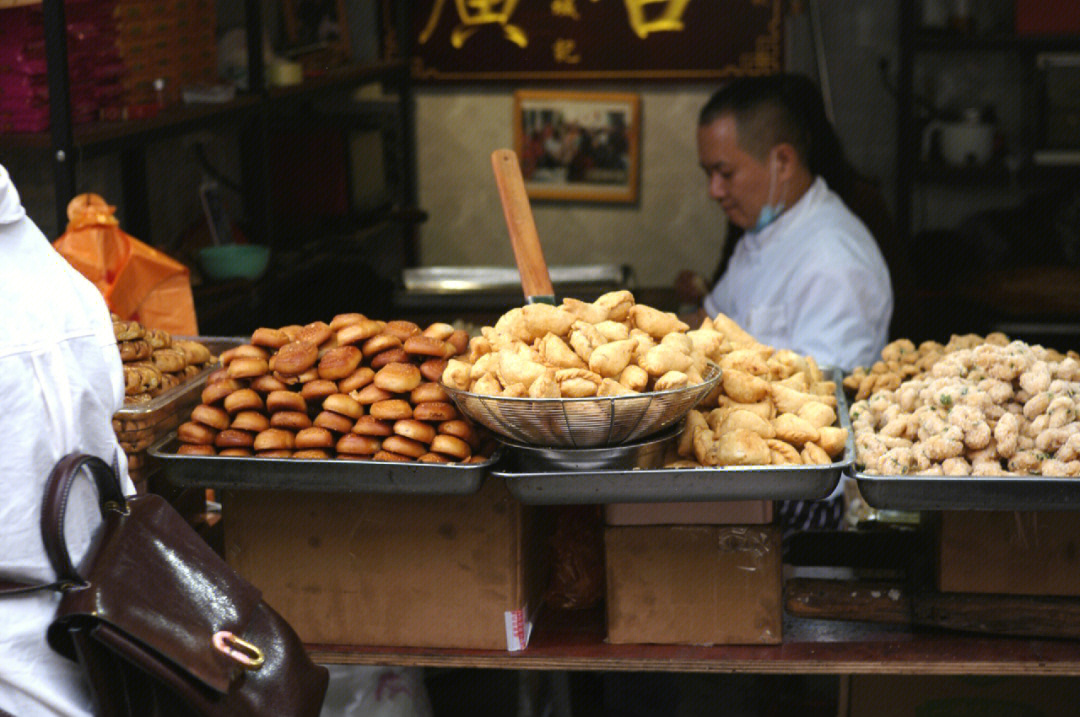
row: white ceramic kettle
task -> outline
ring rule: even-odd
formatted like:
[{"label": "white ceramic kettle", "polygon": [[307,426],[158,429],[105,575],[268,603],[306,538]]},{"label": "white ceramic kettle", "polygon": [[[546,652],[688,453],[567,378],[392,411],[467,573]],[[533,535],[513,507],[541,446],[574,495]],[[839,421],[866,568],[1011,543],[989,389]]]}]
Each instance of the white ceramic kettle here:
[{"label": "white ceramic kettle", "polygon": [[947,164],[955,166],[983,166],[992,158],[996,128],[993,124],[982,121],[981,113],[976,107],[964,111],[962,120],[956,121],[934,120],[928,124],[924,132],[924,155],[929,155],[929,149],[935,137],[942,158]]}]

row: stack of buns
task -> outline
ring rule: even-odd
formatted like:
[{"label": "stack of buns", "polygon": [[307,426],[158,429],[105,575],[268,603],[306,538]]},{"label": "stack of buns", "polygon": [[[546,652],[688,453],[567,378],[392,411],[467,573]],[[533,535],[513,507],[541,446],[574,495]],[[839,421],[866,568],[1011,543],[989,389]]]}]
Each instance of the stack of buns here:
[{"label": "stack of buns", "polygon": [[210,350],[198,341],[175,338],[165,330],[146,328],[137,321],[125,321],[112,313],[113,327],[123,365],[125,381],[125,405],[144,403],[193,377],[214,360]]},{"label": "stack of buns", "polygon": [[442,463],[483,461],[494,450],[492,440],[460,415],[439,382],[449,359],[467,349],[469,334],[444,323],[433,323],[425,329],[410,321],[371,319],[357,312],[337,315],[330,321],[255,330],[249,343],[222,352],[222,368],[211,375],[189,420],[178,427],[179,454],[315,459],[337,458]]}]

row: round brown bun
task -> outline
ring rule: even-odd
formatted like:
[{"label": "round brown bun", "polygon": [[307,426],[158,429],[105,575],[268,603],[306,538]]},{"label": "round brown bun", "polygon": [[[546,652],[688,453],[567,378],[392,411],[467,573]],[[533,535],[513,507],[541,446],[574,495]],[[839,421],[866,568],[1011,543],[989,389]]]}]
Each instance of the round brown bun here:
[{"label": "round brown bun", "polygon": [[286,334],[289,338],[290,341],[294,341],[298,339],[303,329],[303,326],[297,324],[293,324],[280,327],[279,330]]},{"label": "round brown bun", "polygon": [[373,369],[378,370],[390,363],[398,362],[401,363],[408,363],[410,358],[403,348],[392,348],[374,355],[370,357],[369,364]]},{"label": "round brown bun", "polygon": [[312,422],[314,426],[326,428],[337,433],[349,433],[355,424],[355,420],[331,411],[324,410],[319,413]]},{"label": "round brown bun", "polygon": [[255,452],[255,457],[260,458],[269,458],[288,459],[293,457],[293,451],[286,449],[270,449],[268,450]]},{"label": "round brown bun", "polygon": [[453,326],[449,324],[441,322],[436,322],[431,324],[423,330],[422,335],[443,341],[445,341],[455,330]]},{"label": "round brown bun", "polygon": [[230,428],[222,431],[218,435],[215,440],[215,445],[219,448],[251,448],[256,434],[253,432]]},{"label": "round brown bun", "polygon": [[370,415],[376,418],[394,421],[413,417],[413,410],[411,405],[407,401],[400,399],[386,399],[388,400],[378,401],[370,405],[369,410]]},{"label": "round brown bun", "polygon": [[423,335],[416,335],[410,337],[404,341],[403,346],[404,351],[410,355],[441,358],[446,358],[447,343],[443,340]]},{"label": "round brown bun", "polygon": [[291,340],[287,334],[279,329],[262,327],[255,330],[252,335],[251,339],[251,343],[257,346],[265,347],[275,349],[279,348],[290,342]]},{"label": "round brown bun", "polygon": [[373,455],[372,458],[377,461],[400,462],[412,462],[412,459],[406,456],[385,450],[380,450]]},{"label": "round brown bun", "polygon": [[347,345],[334,348],[326,352],[319,361],[318,368],[318,376],[323,379],[334,380],[344,379],[349,376],[358,368],[363,357],[360,349],[351,345]]},{"label": "round brown bun", "polygon": [[468,332],[462,329],[459,329],[454,331],[446,341],[453,348],[454,353],[450,355],[459,355],[463,354],[467,351],[470,339]]},{"label": "round brown bun", "polygon": [[230,363],[227,370],[229,377],[235,379],[253,378],[267,374],[269,370],[268,362],[264,359],[245,357],[235,357]]},{"label": "round brown bun", "polygon": [[429,451],[427,446],[420,442],[398,435],[393,435],[382,440],[382,449],[388,451],[409,457],[414,459]]},{"label": "round brown bun", "polygon": [[470,423],[460,419],[455,419],[441,422],[437,428],[437,433],[453,436],[462,440],[468,443],[475,449],[479,440],[479,436]]},{"label": "round brown bun", "polygon": [[343,393],[350,393],[358,391],[372,382],[374,377],[374,371],[368,367],[359,367],[350,375],[342,379],[337,382],[339,391]]},{"label": "round brown bun", "polygon": [[440,382],[443,372],[449,362],[445,359],[432,358],[427,360],[420,364],[420,370],[424,379],[431,382]]},{"label": "round brown bun", "polygon": [[388,392],[397,394],[408,393],[419,386],[423,378],[418,367],[410,363],[391,362],[379,369],[376,373],[373,380],[374,385]]},{"label": "round brown bun", "polygon": [[362,313],[341,313],[334,316],[329,324],[329,329],[335,333],[347,326],[353,325],[367,318]]},{"label": "round brown bun", "polygon": [[179,425],[177,429],[177,438],[182,443],[189,444],[212,445],[217,435],[217,431],[203,424],[193,421],[187,421]]},{"label": "round brown bun", "polygon": [[268,394],[274,391],[287,389],[287,385],[282,381],[272,374],[267,374],[253,379],[250,384],[251,389],[263,394]]},{"label": "round brown bun", "polygon": [[317,347],[326,342],[333,334],[328,324],[322,321],[314,321],[304,326],[297,338],[298,341],[307,341],[313,344]]},{"label": "round brown bun", "polygon": [[448,402],[437,402],[433,401],[418,404],[414,409],[412,416],[418,420],[440,422],[457,419],[460,415],[454,405]]},{"label": "round brown bun", "polygon": [[270,428],[270,422],[266,415],[260,411],[248,410],[237,412],[232,420],[230,428],[249,431],[257,433]]},{"label": "round brown bun", "polygon": [[386,333],[379,333],[365,340],[362,345],[362,352],[365,357],[369,357],[390,349],[402,347],[402,342],[400,338]]},{"label": "round brown bun", "polygon": [[291,458],[305,460],[323,460],[330,459],[330,455],[329,452],[323,449],[305,449],[301,450],[296,450],[293,454]]},{"label": "round brown bun", "polygon": [[441,384],[434,382],[426,382],[420,384],[411,391],[410,398],[411,402],[415,405],[427,402],[439,402],[448,403],[451,399],[443,388]]},{"label": "round brown bun", "polygon": [[343,327],[337,331],[336,337],[339,345],[349,345],[363,342],[382,332],[383,328],[383,322],[366,318],[348,326]]},{"label": "round brown bun", "polygon": [[435,428],[431,425],[427,423],[413,419],[402,419],[395,422],[393,426],[393,430],[395,434],[425,444],[430,444],[436,434]]},{"label": "round brown bun", "polygon": [[268,361],[271,355],[269,351],[262,347],[249,344],[242,344],[231,349],[233,361],[237,358],[255,358]]},{"label": "round brown bun", "polygon": [[223,430],[229,427],[230,422],[229,415],[223,408],[201,404],[194,407],[191,414],[191,420],[192,420],[218,430]]},{"label": "round brown bun", "polygon": [[336,443],[335,448],[338,454],[371,456],[380,450],[381,446],[381,441],[377,438],[353,434],[349,433],[341,436]]},{"label": "round brown bun", "polygon": [[297,376],[315,365],[318,359],[318,345],[310,341],[296,340],[282,346],[274,356],[274,370],[280,374]]},{"label": "round brown bun", "polygon": [[253,455],[253,451],[249,448],[237,448],[227,448],[221,449],[218,453],[219,456],[228,457],[250,457]]},{"label": "round brown bun", "polygon": [[269,423],[271,428],[277,428],[298,431],[312,426],[312,421],[307,412],[283,410],[275,412],[270,416]]},{"label": "round brown bun", "polygon": [[212,445],[206,444],[181,443],[177,448],[176,455],[187,455],[212,456],[216,454],[216,450]]},{"label": "round brown bun", "polygon": [[350,433],[359,435],[377,437],[384,437],[393,435],[393,424],[391,421],[381,420],[365,414],[357,419]]},{"label": "round brown bun", "polygon": [[232,414],[236,413],[243,410],[264,410],[264,402],[260,395],[252,389],[247,388],[237,390],[226,396],[223,403],[225,410]]},{"label": "round brown bun", "polygon": [[395,336],[403,342],[407,339],[413,336],[422,333],[420,327],[414,322],[402,320],[387,321],[382,332]]},{"label": "round brown bun", "polygon": [[328,396],[340,392],[336,383],[326,379],[317,379],[303,384],[300,390],[300,394],[309,404],[316,405]]},{"label": "round brown bun", "polygon": [[305,384],[316,380],[320,380],[317,368],[313,366],[297,375],[297,378],[301,384]]},{"label": "round brown bun", "polygon": [[321,427],[313,426],[298,431],[295,436],[295,447],[298,449],[327,449],[334,447],[334,436],[328,429]]},{"label": "round brown bun", "polygon": [[446,464],[454,462],[449,458],[440,454],[429,452],[417,457],[416,461],[423,463],[431,463]]},{"label": "round brown bun", "polygon": [[268,394],[266,398],[266,410],[271,413],[275,413],[279,411],[290,411],[307,412],[307,406],[306,401],[301,394],[286,390],[277,390]]},{"label": "round brown bun", "polygon": [[[287,387],[294,386],[300,382],[298,377],[293,375],[287,375],[274,370],[271,367],[271,376]],[[273,357],[270,361],[273,362]]]},{"label": "round brown bun", "polygon": [[472,455],[471,447],[464,441],[459,438],[445,434],[439,434],[433,440],[431,446],[431,451],[437,453],[443,454],[460,461],[468,459]]},{"label": "round brown bun", "polygon": [[354,421],[363,414],[363,405],[347,394],[341,393],[334,393],[324,399],[322,406],[324,410],[333,412],[349,418]]},{"label": "round brown bun", "polygon": [[372,383],[365,386],[357,392],[353,393],[354,398],[364,405],[369,405],[379,401],[387,400],[393,398],[394,394],[384,390]]},{"label": "round brown bun", "polygon": [[291,431],[275,428],[271,428],[257,434],[254,439],[254,450],[258,453],[265,451],[271,451],[286,450],[291,452],[295,445],[295,439],[294,435]]},{"label": "round brown bun", "polygon": [[228,374],[226,368],[217,368],[207,375],[207,384],[229,380]]}]

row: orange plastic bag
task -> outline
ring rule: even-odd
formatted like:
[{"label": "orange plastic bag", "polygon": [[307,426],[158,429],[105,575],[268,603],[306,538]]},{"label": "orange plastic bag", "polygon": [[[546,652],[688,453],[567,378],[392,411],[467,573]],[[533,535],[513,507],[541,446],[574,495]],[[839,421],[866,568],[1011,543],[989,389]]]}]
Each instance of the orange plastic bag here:
[{"label": "orange plastic bag", "polygon": [[189,271],[186,266],[122,231],[114,214],[116,209],[96,194],[81,194],[68,204],[68,226],[65,233],[52,244],[75,268],[99,288],[111,310],[125,320],[135,320],[147,327],[161,329],[177,335],[198,336],[198,331]]}]

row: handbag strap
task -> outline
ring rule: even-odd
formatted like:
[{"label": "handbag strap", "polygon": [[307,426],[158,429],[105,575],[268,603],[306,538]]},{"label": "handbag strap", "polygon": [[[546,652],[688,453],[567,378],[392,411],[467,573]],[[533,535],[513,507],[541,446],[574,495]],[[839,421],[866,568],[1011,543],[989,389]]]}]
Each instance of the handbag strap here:
[{"label": "handbag strap", "polygon": [[126,511],[126,501],[114,470],[100,458],[87,454],[72,453],[62,458],[54,467],[46,483],[41,516],[41,533],[46,553],[58,579],[50,583],[32,583],[10,578],[0,578],[0,595],[22,594],[45,589],[61,590],[66,587],[86,584],[72,563],[64,535],[64,524],[69,494],[75,479],[82,468],[87,468],[96,485],[102,518],[109,509]]}]

